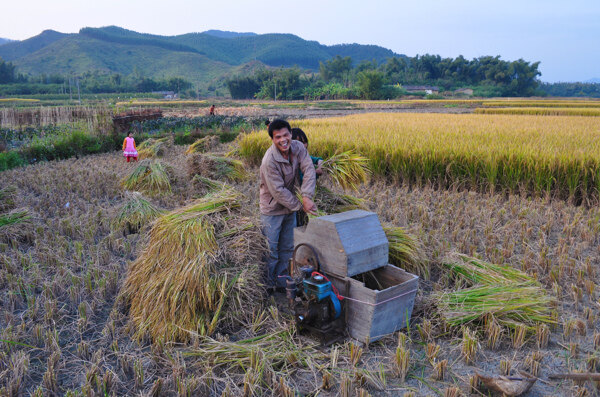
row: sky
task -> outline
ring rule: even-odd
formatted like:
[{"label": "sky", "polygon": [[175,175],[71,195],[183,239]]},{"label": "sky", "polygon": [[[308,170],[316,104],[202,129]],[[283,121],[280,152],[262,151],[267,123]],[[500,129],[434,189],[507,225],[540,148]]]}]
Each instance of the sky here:
[{"label": "sky", "polygon": [[163,35],[174,35],[215,29],[240,32],[271,33],[290,33],[328,45],[346,43],[375,44],[409,56],[428,53],[449,57],[464,56],[469,59],[486,55],[500,55],[503,60],[524,59],[531,62],[540,61],[541,80],[546,82],[569,81],[583,81],[600,77],[600,0],[505,0],[499,1],[477,0],[423,0],[417,1],[385,0],[318,0],[287,1],[283,0],[212,0],[208,1],[188,0],[102,0],[93,2],[82,0],[4,0],[0,10],[0,37],[21,40],[34,36],[47,28],[66,33],[73,33],[86,26],[95,27],[114,25],[139,32]]}]

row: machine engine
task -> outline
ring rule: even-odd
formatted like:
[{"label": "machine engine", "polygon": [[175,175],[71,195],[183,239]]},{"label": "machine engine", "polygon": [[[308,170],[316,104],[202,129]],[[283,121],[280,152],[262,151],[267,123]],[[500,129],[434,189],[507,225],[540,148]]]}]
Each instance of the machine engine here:
[{"label": "machine engine", "polygon": [[342,314],[342,303],[331,282],[326,276],[316,271],[311,267],[301,267],[298,272],[301,276],[296,279],[287,279],[286,293],[290,307],[293,311],[299,331],[307,331],[319,339],[322,345],[328,345],[345,337],[345,323]]}]

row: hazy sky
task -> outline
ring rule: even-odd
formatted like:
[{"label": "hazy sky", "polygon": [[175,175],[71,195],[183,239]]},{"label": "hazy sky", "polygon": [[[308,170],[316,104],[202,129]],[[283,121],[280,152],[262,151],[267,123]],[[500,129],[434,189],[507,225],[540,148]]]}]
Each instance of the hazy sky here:
[{"label": "hazy sky", "polygon": [[469,59],[484,55],[499,55],[506,60],[524,59],[528,61],[541,61],[542,81],[581,81],[600,77],[600,0],[504,0],[498,1],[476,0],[430,0],[410,1],[390,0],[300,1],[268,0],[264,1],[230,0],[191,1],[181,0],[99,0],[94,2],[82,0],[3,0],[0,10],[0,37],[22,40],[38,34],[47,28],[69,33],[86,26],[96,27],[114,25],[140,32],[167,35],[172,35],[216,29],[242,32],[271,33],[293,33],[305,39],[318,41],[323,44],[355,43],[376,44],[410,56],[427,53],[450,57],[462,55]]}]

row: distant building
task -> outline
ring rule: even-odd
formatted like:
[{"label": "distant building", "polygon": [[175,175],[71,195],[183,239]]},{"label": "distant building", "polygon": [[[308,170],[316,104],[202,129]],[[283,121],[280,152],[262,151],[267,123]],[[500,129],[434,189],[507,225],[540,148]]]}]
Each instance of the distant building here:
[{"label": "distant building", "polygon": [[435,94],[439,93],[439,87],[435,86],[425,86],[422,85],[418,86],[403,86],[404,89],[409,93],[421,92],[425,92],[427,94]]},{"label": "distant building", "polygon": [[158,94],[163,96],[163,99],[172,100],[172,99],[176,99],[178,98],[178,94],[172,91],[154,91],[153,94]]},{"label": "distant building", "polygon": [[469,96],[473,96],[473,89],[467,88],[459,88],[454,91],[454,94],[457,95]]}]

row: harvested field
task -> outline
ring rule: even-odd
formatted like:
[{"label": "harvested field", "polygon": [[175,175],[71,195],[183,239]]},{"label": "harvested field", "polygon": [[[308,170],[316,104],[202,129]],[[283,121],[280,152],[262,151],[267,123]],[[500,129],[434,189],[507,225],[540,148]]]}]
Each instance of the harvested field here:
[{"label": "harvested field", "polygon": [[[456,186],[446,191],[424,181],[420,187],[391,184],[377,178],[354,193],[363,202],[352,201],[375,211],[386,225],[402,228],[420,241],[419,248],[430,266],[430,281],[423,281],[409,329],[363,347],[350,341],[322,351],[309,338],[296,336],[288,316],[268,299],[262,299],[263,289],[256,284],[256,304],[239,323],[206,336],[192,334],[188,344],[175,344],[140,336],[129,316],[128,303],[117,298],[132,262],[140,258],[147,241],[150,218],[141,217],[140,234],[114,224],[132,197],[124,192],[119,182],[140,163],[125,163],[119,152],[44,163],[0,173],[0,186],[15,186],[3,213],[16,209],[30,212],[32,238],[0,242],[0,394],[167,395],[339,395],[344,389],[379,396],[393,396],[413,392],[417,395],[439,395],[456,387],[465,395],[475,371],[494,373],[522,369],[540,376],[528,396],[573,395],[594,390],[592,383],[577,386],[574,382],[549,380],[550,373],[596,370],[599,337],[597,295],[600,231],[600,208],[575,206],[561,200],[481,193]],[[455,290],[454,280],[447,277],[441,261],[453,252],[480,256],[483,260],[516,268],[535,280],[557,302],[551,306],[557,322],[522,335],[473,322],[466,328],[446,329],[433,299],[435,291]],[[187,174],[185,148],[170,146],[162,160],[172,171],[171,193],[143,198],[154,210],[147,210],[147,203],[135,204],[132,213],[146,207],[143,214],[180,209],[200,196]],[[226,181],[245,196],[245,210],[257,214],[257,168],[246,166],[251,179]],[[340,192],[324,178],[322,183],[332,191]],[[243,254],[249,248],[237,246]]]}]

